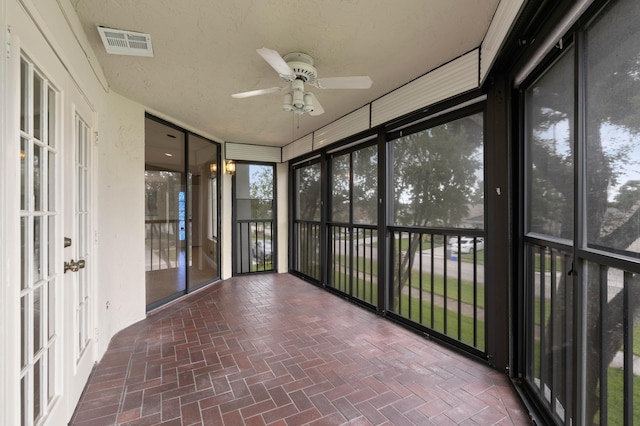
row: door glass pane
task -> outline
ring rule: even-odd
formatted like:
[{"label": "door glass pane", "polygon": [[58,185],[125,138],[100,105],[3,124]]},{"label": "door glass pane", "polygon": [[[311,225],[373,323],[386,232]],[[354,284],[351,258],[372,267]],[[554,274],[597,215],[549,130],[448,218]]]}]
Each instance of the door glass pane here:
[{"label": "door glass pane", "polygon": [[[55,163],[56,153],[52,151],[48,151],[48,158],[47,162],[48,174],[48,182],[55,182],[56,165]],[[56,205],[55,189],[54,185],[48,185],[47,198],[47,211],[55,211],[57,206]]]},{"label": "door glass pane", "polygon": [[21,106],[20,113],[20,130],[24,132],[28,132],[29,116],[29,89],[29,64],[25,60],[21,60],[21,66],[20,71],[21,75],[20,84],[20,102]]},{"label": "door glass pane", "polygon": [[57,144],[56,124],[57,110],[56,101],[57,99],[55,90],[49,87],[47,100],[48,98],[47,120],[48,126],[47,137],[47,141],[46,141],[48,145],[55,148]]},{"label": "door glass pane", "polygon": [[235,273],[244,273],[274,270],[275,242],[275,228],[274,224],[275,214],[274,196],[275,192],[274,165],[248,164],[240,163],[236,165],[236,172],[234,176],[235,216],[236,221],[235,250],[236,257],[235,268]]},{"label": "door glass pane", "polygon": [[640,229],[637,225],[640,212],[640,145],[638,141],[640,133],[640,110],[637,106],[640,98],[639,64],[640,50],[640,2],[633,0],[624,0],[611,3],[605,12],[586,32],[586,149],[587,225],[587,244],[591,247],[618,252],[636,257],[640,256]]},{"label": "door glass pane", "polygon": [[33,137],[38,140],[42,140],[42,115],[43,111],[42,98],[42,94],[43,82],[41,77],[36,73],[34,73],[33,82],[33,104],[32,102],[33,110],[32,122],[33,128]]},{"label": "door glass pane", "polygon": [[31,254],[33,260],[32,275],[32,283],[36,283],[43,277],[42,272],[42,256],[41,245],[43,241],[43,235],[42,216],[34,216],[33,219],[34,226],[33,227],[33,239],[32,244],[33,250]]},{"label": "door glass pane", "polygon": [[33,350],[35,355],[42,347],[42,318],[41,314],[42,310],[42,287],[37,287],[33,293]]},{"label": "door glass pane", "polygon": [[41,360],[39,358],[34,365],[34,387],[33,391],[34,401],[34,408],[33,417],[34,421],[38,419],[42,415],[41,396],[42,374],[41,370],[42,366]]},{"label": "door glass pane", "polygon": [[[28,217],[20,217],[21,237],[21,258],[25,259],[29,257],[28,248]],[[21,290],[26,289],[28,285],[29,280],[28,267],[29,264],[26,262],[21,262]]]},{"label": "door glass pane", "polygon": [[20,163],[21,185],[20,208],[22,210],[27,210],[29,207],[28,201],[30,196],[29,183],[29,164],[31,159],[28,147],[28,140],[24,138],[21,138],[20,149]]},{"label": "door glass pane", "polygon": [[189,201],[188,206],[190,243],[189,260],[189,289],[196,288],[219,277],[219,261],[217,227],[218,227],[217,196],[218,168],[218,146],[203,138],[190,134],[188,140],[189,154]]},{"label": "door glass pane", "polygon": [[145,127],[145,201],[145,239],[146,301],[148,305],[183,294],[186,289],[186,208],[185,141],[184,133],[151,119],[147,119]]},{"label": "door glass pane", "polygon": [[38,211],[42,209],[42,190],[44,186],[43,180],[42,165],[43,160],[42,151],[42,147],[35,145],[33,148],[33,192],[34,210]]},{"label": "door glass pane", "polygon": [[28,340],[30,323],[29,318],[29,312],[28,295],[26,295],[21,297],[20,303],[21,313],[21,324],[20,328],[21,332],[21,365],[23,368],[27,366],[29,358],[28,357]]}]

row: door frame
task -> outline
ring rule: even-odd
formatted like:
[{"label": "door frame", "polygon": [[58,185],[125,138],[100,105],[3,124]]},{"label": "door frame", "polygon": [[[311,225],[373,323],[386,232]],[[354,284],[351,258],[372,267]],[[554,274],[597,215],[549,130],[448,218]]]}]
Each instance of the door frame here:
[{"label": "door frame", "polygon": [[232,276],[235,276],[262,272],[260,271],[254,271],[246,272],[238,271],[237,258],[239,249],[238,244],[239,244],[237,230],[238,212],[237,197],[237,164],[248,165],[267,166],[272,167],[273,175],[273,206],[272,225],[271,229],[272,235],[271,241],[272,247],[272,270],[264,271],[269,273],[278,271],[278,266],[277,245],[278,237],[277,225],[278,221],[277,212],[277,164],[269,162],[230,160],[236,162],[236,170],[231,177],[232,186],[231,195],[232,200],[231,229],[232,239],[231,252]]}]

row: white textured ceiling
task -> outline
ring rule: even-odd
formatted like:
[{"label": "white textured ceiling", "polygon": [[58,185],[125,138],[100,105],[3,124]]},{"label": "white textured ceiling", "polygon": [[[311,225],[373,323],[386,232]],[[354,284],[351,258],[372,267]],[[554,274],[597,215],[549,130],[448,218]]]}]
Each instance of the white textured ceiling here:
[{"label": "white textured ceiling", "polygon": [[[111,89],[152,109],[212,136],[219,142],[226,141],[281,146],[302,137],[439,66],[481,45],[500,0],[71,0],[103,69]],[[314,58],[319,77],[369,75],[374,83],[368,90],[323,90],[311,88],[326,111],[320,116],[298,115],[282,111],[282,94],[278,93],[243,99],[231,98],[232,93],[283,85],[278,75],[255,51],[265,46],[280,53],[305,52]],[[112,55],[106,53],[96,29],[98,25],[150,34],[154,52],[153,58]]]}]

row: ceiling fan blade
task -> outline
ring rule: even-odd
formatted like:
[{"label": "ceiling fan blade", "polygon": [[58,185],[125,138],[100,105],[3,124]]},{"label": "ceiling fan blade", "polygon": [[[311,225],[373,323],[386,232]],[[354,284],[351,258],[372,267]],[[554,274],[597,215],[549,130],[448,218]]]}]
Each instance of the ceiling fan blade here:
[{"label": "ceiling fan blade", "polygon": [[273,88],[262,89],[232,94],[233,99],[234,98],[244,98],[261,95],[279,92],[284,89],[281,87],[271,87]]},{"label": "ceiling fan blade", "polygon": [[310,115],[314,116],[323,114],[325,112],[323,108],[315,96],[312,92],[306,92],[311,96],[313,101],[314,109],[313,111],[309,112],[309,116]]},{"label": "ceiling fan blade", "polygon": [[349,77],[335,77],[323,78],[316,80],[315,86],[322,89],[367,89],[371,87],[372,81],[370,77],[366,76],[351,76]]},{"label": "ceiling fan blade", "polygon": [[293,81],[296,77],[292,70],[286,62],[279,53],[273,50],[266,48],[261,48],[256,50],[269,65],[282,77],[287,77],[288,81]]}]

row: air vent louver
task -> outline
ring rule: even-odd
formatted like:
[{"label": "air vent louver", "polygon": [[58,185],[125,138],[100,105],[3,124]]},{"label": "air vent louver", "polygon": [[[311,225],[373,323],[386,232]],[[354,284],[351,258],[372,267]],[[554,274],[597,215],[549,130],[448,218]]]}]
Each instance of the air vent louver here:
[{"label": "air vent louver", "polygon": [[98,29],[107,53],[123,55],[153,57],[153,52],[150,35],[148,34],[120,30],[99,26]]}]

